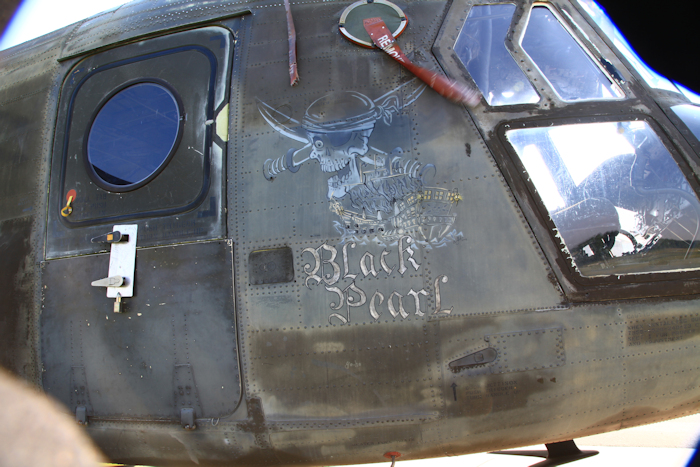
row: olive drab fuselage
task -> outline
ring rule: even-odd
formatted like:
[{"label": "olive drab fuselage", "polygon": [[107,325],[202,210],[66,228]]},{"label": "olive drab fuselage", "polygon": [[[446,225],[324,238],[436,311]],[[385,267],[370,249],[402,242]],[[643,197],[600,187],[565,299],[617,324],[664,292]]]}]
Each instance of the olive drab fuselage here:
[{"label": "olive drab fuselage", "polygon": [[482,101],[472,109],[446,100],[380,50],[360,47],[341,35],[339,23],[352,2],[292,1],[299,83],[290,87],[289,42],[285,5],[273,2],[134,2],[0,53],[0,250],[1,364],[61,402],[110,460],[129,464],[328,465],[387,462],[386,453],[400,453],[402,460],[461,454],[558,441],[696,413],[700,406],[700,317],[698,141],[689,122],[698,109],[684,92],[650,72],[613,37],[601,11],[589,0],[518,1],[515,5],[471,0],[394,2],[409,21],[395,42],[412,62],[480,92]]}]

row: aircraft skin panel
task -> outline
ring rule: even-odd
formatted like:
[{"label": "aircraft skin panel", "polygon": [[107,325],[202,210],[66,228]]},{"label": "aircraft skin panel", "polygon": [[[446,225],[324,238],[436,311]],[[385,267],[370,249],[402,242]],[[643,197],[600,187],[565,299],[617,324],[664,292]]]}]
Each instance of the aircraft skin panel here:
[{"label": "aircraft skin panel", "polygon": [[246,14],[251,8],[244,3],[232,2],[220,4],[193,6],[191,2],[184,1],[172,2],[161,0],[155,2],[139,3],[129,3],[81,22],[66,42],[60,56],[60,61],[81,55],[119,43],[131,41],[136,37],[143,37],[155,34],[161,34],[174,29],[206,23],[225,18]]},{"label": "aircraft skin panel", "polygon": [[[338,19],[350,2],[293,2],[300,85],[289,87],[286,13],[278,2],[134,2],[0,54],[0,267],[1,363],[61,401],[111,460],[144,465],[318,465],[386,462],[385,452],[401,452],[400,460],[462,454],[559,441],[690,414],[700,410],[699,370],[696,354],[700,339],[697,268],[663,273],[583,277],[578,271],[506,133],[511,129],[641,120],[656,133],[693,192],[698,165],[692,146],[666,116],[671,105],[688,104],[682,94],[649,89],[570,1],[554,0],[547,7],[621,96],[601,100],[563,101],[521,46],[532,2],[518,2],[504,46],[540,97],[536,103],[490,106],[485,100],[471,110],[448,102],[379,51],[356,47],[338,33]],[[110,191],[90,170],[83,153],[91,119],[110,96],[146,78],[180,96],[183,135],[172,158],[149,180],[127,191]],[[467,83],[474,82],[450,49],[477,0],[403,2],[409,26],[397,41],[413,62]],[[111,246],[90,241],[121,223],[138,226],[134,296],[122,298],[122,314],[93,282],[107,276]],[[92,197],[66,204],[69,188]],[[107,78],[86,82],[80,95],[80,80],[94,72]],[[167,210],[196,198],[196,203],[175,213]],[[210,184],[203,183],[205,162],[211,161]],[[602,56],[618,71],[621,81],[599,61]],[[219,113],[228,110],[228,129],[214,128],[225,121]],[[126,213],[133,218],[117,222],[109,216]],[[71,174],[61,180],[64,161]],[[61,219],[61,209],[76,209]]]},{"label": "aircraft skin panel", "polygon": [[[52,75],[48,74],[25,81],[22,91],[27,93],[7,101],[3,106],[3,123],[8,122],[0,129],[6,166],[2,178],[2,220],[35,215],[40,206],[41,198],[39,187],[45,182],[36,171],[42,169],[41,146],[43,139],[43,128],[35,116],[41,113],[49,98]],[[31,152],[25,154],[26,150],[32,148]],[[12,73],[7,79],[14,79]],[[35,91],[38,85],[39,92]]]},{"label": "aircraft skin panel", "polygon": [[[350,440],[343,449],[325,448],[335,457],[352,452],[353,461],[372,460],[371,452],[395,446],[399,450],[417,443],[416,431],[401,413],[408,412],[421,420],[422,456],[429,456],[431,443],[443,443],[442,418],[453,392],[441,382],[446,379],[444,366],[435,360],[436,344],[444,342],[433,319],[439,315],[463,317],[449,320],[455,330],[471,329],[470,316],[514,313],[519,310],[553,309],[560,305],[563,297],[547,276],[547,268],[524,222],[512,223],[512,216],[520,217],[489,155],[466,114],[457,107],[445,107],[440,97],[428,91],[387,120],[377,119],[364,151],[371,163],[397,148],[421,167],[433,165],[426,173],[440,186],[456,187],[463,199],[454,206],[458,239],[435,247],[427,242],[413,254],[418,270],[404,257],[405,275],[396,272],[401,266],[397,251],[409,245],[399,237],[379,244],[368,231],[356,237],[347,234],[333,210],[328,178],[313,158],[299,165],[297,172],[282,171],[270,182],[264,178],[265,159],[283,157],[291,148],[298,150],[305,145],[272,128],[298,125],[323,95],[340,100],[344,90],[357,92],[376,103],[411,78],[396,80],[392,63],[386,70],[363,57],[349,56],[353,49],[341,41],[342,58],[308,58],[302,43],[299,47],[300,63],[329,72],[325,89],[308,80],[292,90],[283,87],[285,81],[266,72],[273,63],[268,57],[281,38],[273,34],[268,43],[256,37],[248,56],[244,96],[264,92],[264,103],[243,106],[241,147],[234,191],[239,208],[235,228],[242,240],[237,252],[240,322],[245,353],[243,365],[249,368],[246,392],[260,398],[267,421],[296,434],[271,433],[271,444],[290,455],[319,441],[313,428],[366,428],[373,442]],[[252,251],[290,245],[295,252],[295,284],[251,285],[245,261]],[[517,295],[483,293],[495,284],[490,272],[521,290]],[[494,237],[530,246],[516,251],[489,250]],[[378,89],[350,87],[369,71],[385,86]],[[269,124],[259,110],[265,103],[285,115]],[[385,366],[405,351],[413,363],[407,368]],[[425,366],[416,366],[413,357],[419,345],[427,346]],[[378,335],[368,340],[382,344],[361,349],[355,344],[369,333]],[[453,284],[449,277],[462,274],[471,278],[465,283]],[[435,281],[440,286],[442,312],[437,310]],[[318,261],[327,261],[316,273],[321,282],[310,276]],[[313,369],[322,367],[327,375],[317,382]],[[292,225],[288,238],[275,224]],[[401,40],[423,43],[408,31]],[[409,91],[396,91],[399,107]],[[364,304],[347,308],[347,296]],[[368,409],[377,400],[383,401],[381,410]],[[370,428],[377,423],[392,425],[384,430]],[[424,381],[414,375],[430,370]],[[358,337],[347,340],[345,328]],[[298,155],[300,161],[308,156],[308,149]],[[298,27],[305,27],[303,12]],[[387,307],[390,295],[394,313]],[[390,271],[382,270],[381,258]],[[371,297],[377,307],[370,311]],[[304,345],[311,335],[312,346]],[[394,372],[390,381],[383,375]],[[505,260],[511,267],[498,266]],[[542,274],[525,274],[538,269]]]},{"label": "aircraft skin panel", "polygon": [[0,222],[3,241],[0,251],[2,280],[6,284],[12,284],[13,287],[3,287],[0,293],[3,299],[2,312],[3,310],[2,331],[3,340],[7,343],[0,352],[0,363],[6,368],[16,374],[30,381],[37,377],[35,348],[31,344],[35,342],[32,323],[35,317],[32,308],[36,272],[26,262],[25,257],[32,252],[31,232],[32,222],[32,217],[20,217],[14,219],[4,220]]},{"label": "aircraft skin panel", "polygon": [[[34,60],[34,53],[44,58],[57,58],[70,32],[76,25],[67,26],[14,47],[0,51],[0,63],[2,63],[2,74],[10,73],[21,69],[25,73],[30,69],[44,73],[56,68],[57,64],[53,60],[49,61],[38,61]],[[2,88],[13,87],[18,83],[11,81],[3,81]]]},{"label": "aircraft skin panel", "polygon": [[[618,304],[603,305],[548,312],[554,324],[561,321],[564,314],[567,325],[562,328],[562,341],[566,343],[566,364],[558,368],[537,368],[537,362],[543,360],[543,355],[530,359],[534,366],[499,374],[494,364],[462,370],[450,378],[456,385],[457,401],[451,398],[448,405],[457,413],[468,414],[474,422],[469,437],[484,450],[489,450],[490,434],[504,431],[494,415],[502,410],[519,419],[520,433],[527,432],[534,439],[555,426],[561,427],[550,441],[579,437],[599,431],[607,431],[640,424],[641,418],[668,419],[671,413],[691,414],[697,409],[697,363],[694,358],[695,344],[689,344],[698,333],[694,326],[682,328],[678,324],[698,320],[694,302],[687,302],[681,307],[658,301],[637,304],[633,310],[626,310]],[[465,345],[458,341],[459,333],[453,331],[452,318],[443,318],[441,333],[452,352],[449,359],[493,345],[475,337]],[[533,315],[507,316],[507,327],[535,333],[526,320]],[[660,365],[662,355],[674,354],[673,372]],[[547,323],[540,314],[536,319],[538,329],[546,329]],[[519,354],[527,351],[528,347],[522,340],[514,350]],[[553,414],[545,420],[533,415],[542,411]],[[688,380],[670,377],[677,373],[688,373]],[[456,419],[451,417],[447,424],[458,430]],[[488,376],[485,384],[476,378],[479,374]],[[658,355],[658,363],[649,360],[649,354]],[[652,338],[649,334],[650,329],[659,329]],[[482,319],[486,324],[493,325],[493,319]],[[457,353],[463,345],[469,350]],[[580,388],[572,394],[571,386]],[[482,331],[485,339],[489,331]],[[615,380],[612,375],[623,375]],[[575,427],[569,422],[576,419]]]},{"label": "aircraft skin panel", "polygon": [[[232,293],[231,248],[224,241],[200,244],[139,250],[135,297],[128,299],[129,315],[126,320],[114,313],[110,301],[105,299],[103,288],[92,287],[81,292],[61,284],[69,274],[76,285],[87,283],[107,271],[109,255],[88,255],[76,258],[45,262],[42,275],[44,311],[42,315],[43,388],[67,405],[86,405],[89,417],[111,420],[168,420],[180,422],[180,406],[189,402],[195,405],[198,417],[223,418],[233,413],[240,399],[240,386]],[[88,393],[82,404],[75,400],[75,387],[87,386]],[[181,264],[197,263],[197,268],[182,268]],[[189,283],[186,288],[175,279]],[[96,350],[107,348],[109,352]]]},{"label": "aircraft skin panel", "polygon": [[45,198],[50,148],[55,122],[55,108],[58,98],[56,81],[63,79],[57,72],[56,58],[68,28],[33,41],[25,45],[27,53],[14,48],[0,53],[0,142],[2,159],[0,213],[0,230],[2,237],[0,259],[4,286],[0,288],[3,321],[2,332],[5,344],[0,350],[2,365],[15,374],[39,386],[40,377],[38,326],[40,301],[39,286],[40,271],[34,266],[43,258]]},{"label": "aircraft skin panel", "polygon": [[[559,327],[562,314],[575,315],[579,310],[554,310],[542,313],[530,313],[492,318],[471,319],[477,330],[473,338],[464,343],[460,333],[452,331],[454,318],[441,319],[441,331],[447,338],[449,360],[490,347],[498,349],[498,359],[492,363],[465,368],[449,374],[447,384],[453,391],[447,402],[448,412],[454,415],[446,421],[446,433],[453,434],[458,429],[456,421],[459,416],[465,416],[474,422],[466,429],[481,449],[488,449],[495,433],[518,437],[523,441],[541,436],[550,429],[557,434],[572,426],[567,422],[573,414],[567,415],[572,408],[586,406],[584,399],[569,407],[567,402],[579,396],[569,394],[571,386],[581,386],[589,391],[580,397],[590,399],[589,394],[603,372],[615,372],[620,363],[616,361],[588,364],[593,374],[580,374],[572,364],[573,355],[568,351],[569,342],[578,340],[580,331],[569,326]],[[599,414],[586,412],[575,415],[575,427],[598,421]],[[517,428],[505,428],[498,422],[499,414],[511,415]],[[609,389],[607,395],[610,404],[622,400],[622,389]],[[464,446],[458,435],[452,435],[450,452],[460,452]],[[497,328],[509,331],[492,334],[494,321],[502,324]],[[616,337],[616,330],[609,328],[606,335]],[[541,412],[548,412],[546,417],[534,416]]]},{"label": "aircraft skin panel", "polygon": [[[440,393],[431,388],[433,378],[420,378],[426,373],[435,373],[436,383],[440,372],[434,357],[436,351],[434,342],[418,341],[426,328],[419,327],[414,330],[395,331],[393,340],[388,339],[376,348],[344,348],[337,331],[327,330],[317,333],[316,343],[309,347],[303,341],[301,330],[294,333],[260,333],[246,340],[246,347],[257,350],[265,347],[278,349],[266,352],[251,362],[249,394],[258,394],[265,408],[266,419],[272,422],[304,422],[316,425],[330,425],[336,421],[347,426],[360,426],[403,418],[406,413],[425,421],[437,418],[440,399]],[[363,329],[358,327],[358,334],[379,336],[387,334],[387,325],[377,325]]]}]

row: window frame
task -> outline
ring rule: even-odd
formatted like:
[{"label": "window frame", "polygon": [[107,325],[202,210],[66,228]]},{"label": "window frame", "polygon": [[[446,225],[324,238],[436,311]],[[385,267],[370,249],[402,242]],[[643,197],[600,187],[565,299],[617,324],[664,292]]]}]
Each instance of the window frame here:
[{"label": "window frame", "polygon": [[482,6],[497,6],[508,5],[513,6],[514,10],[508,30],[504,39],[503,45],[513,61],[513,63],[520,71],[523,77],[528,83],[538,99],[536,102],[493,105],[491,105],[484,94],[484,101],[488,107],[501,109],[529,107],[538,107],[544,97],[528,75],[517,62],[512,50],[508,46],[509,38],[513,33],[513,24],[519,10],[519,6],[515,0],[509,1],[501,1],[495,2],[478,2],[471,5],[469,9],[465,11],[465,15],[464,20],[459,27],[453,42],[450,47],[456,60],[455,61],[463,73],[467,75],[477,89],[481,92],[481,89],[468,71],[467,66],[457,54],[454,50],[469,19],[474,8]]},{"label": "window frame", "polygon": [[672,140],[659,123],[650,116],[641,114],[620,113],[619,115],[610,115],[583,117],[571,117],[528,120],[519,119],[505,122],[498,126],[493,142],[498,141],[501,150],[500,164],[509,184],[512,188],[525,215],[568,297],[574,301],[590,301],[667,296],[694,293],[700,293],[700,263],[695,269],[660,272],[638,273],[621,275],[613,274],[606,276],[584,276],[577,271],[562,241],[556,235],[557,230],[541,197],[514,148],[507,139],[506,132],[513,129],[546,127],[556,125],[627,121],[645,121],[659,138],[669,152],[694,191],[700,198],[700,185],[695,175]]},{"label": "window frame", "polygon": [[666,115],[695,153],[694,155],[700,160],[700,138],[696,137],[692,130],[688,127],[686,123],[673,109],[673,107],[681,105],[691,105],[700,108],[700,105],[687,101],[686,102],[681,101],[674,103],[668,103],[665,111]]},{"label": "window frame", "polygon": [[[228,141],[229,117],[238,110],[232,85],[240,59],[240,52],[233,34],[242,17],[227,21],[149,38],[143,41],[123,44],[65,62],[61,73],[63,78],[58,95],[59,102],[48,177],[50,181],[47,196],[47,226],[44,247],[46,260],[105,251],[104,244],[91,243],[89,239],[104,233],[105,227],[124,222],[139,224],[139,245],[145,247],[224,238],[227,232],[225,211],[227,191],[226,165],[230,145]],[[129,190],[116,191],[96,182],[86,162],[86,139],[95,116],[110,97],[125,87],[148,80],[163,80],[176,90],[168,89],[178,102],[181,119],[180,138],[169,161],[161,165],[161,170]],[[199,64],[194,71],[176,69],[182,56]],[[190,180],[185,192],[178,190],[177,180],[184,178]],[[61,212],[72,195],[72,211],[65,217]],[[157,196],[170,186],[174,189],[169,197]],[[192,78],[202,85],[192,89]],[[85,94],[78,95],[81,86],[87,86]]]},{"label": "window frame", "polygon": [[[578,35],[573,31],[571,26],[553,4],[546,2],[535,2],[529,7],[527,18],[519,35],[517,44],[519,48],[525,56],[538,71],[561,102],[568,104],[572,104],[580,102],[613,102],[626,99],[627,95],[624,89],[619,85],[617,81],[592,53],[590,49],[582,42]],[[522,44],[530,24],[530,16],[533,10],[539,7],[546,8],[555,18],[559,24],[569,35],[580,48],[583,53],[589,58],[593,66],[597,68],[610,82],[611,87],[616,88],[623,96],[608,98],[591,98],[572,100],[564,99],[557,91],[555,87],[525,49]]]},{"label": "window frame", "polygon": [[[588,36],[588,33],[596,33],[598,29],[591,28],[587,34],[586,28],[590,27],[589,22],[573,16],[584,16],[577,10],[565,9],[556,1],[537,1],[525,4],[506,0],[455,0],[448,13],[432,49],[433,53],[448,74],[454,79],[468,83],[478,90],[476,83],[454,51],[454,46],[462,28],[473,7],[485,5],[515,4],[516,8],[504,43],[516,64],[522,71],[540,98],[539,102],[532,103],[491,106],[482,98],[483,112],[530,112],[534,110],[548,111],[554,107],[560,107],[587,104],[607,104],[623,102],[637,97],[627,84],[626,73],[613,48],[609,50],[601,50]],[[563,100],[534,62],[522,47],[521,43],[528,26],[531,10],[536,6],[543,6],[553,13],[561,25],[600,71],[610,80],[611,84],[622,92],[623,97],[602,99],[588,99],[571,101]],[[599,57],[610,61],[609,65],[620,74],[621,80],[611,74],[610,70],[602,64]]]},{"label": "window frame", "polygon": [[[579,123],[644,119],[657,134],[697,193],[700,176],[700,152],[695,152],[679,132],[678,119],[658,99],[659,95],[671,94],[660,91],[652,92],[609,40],[577,3],[560,0],[539,0],[517,5],[506,40],[506,46],[542,98],[538,104],[525,104],[491,107],[484,100],[475,108],[467,109],[502,175],[515,211],[527,222],[534,242],[550,267],[553,284],[561,288],[563,301],[573,303],[691,295],[700,293],[700,270],[601,277],[585,277],[576,272],[555,237],[543,203],[532,192],[523,178],[522,169],[513,160],[517,156],[505,137],[505,129],[522,127],[523,124]],[[625,98],[600,100],[562,101],[517,43],[528,23],[530,9],[534,3],[544,4],[559,14],[559,19],[597,64],[604,58],[620,77],[612,77],[625,94]],[[451,78],[469,83],[475,84],[457,58],[452,46],[472,6],[479,5],[513,3],[502,0],[455,0],[450,8],[431,51]],[[685,98],[672,96],[672,103],[687,102]],[[603,72],[610,77],[607,67]]]}]

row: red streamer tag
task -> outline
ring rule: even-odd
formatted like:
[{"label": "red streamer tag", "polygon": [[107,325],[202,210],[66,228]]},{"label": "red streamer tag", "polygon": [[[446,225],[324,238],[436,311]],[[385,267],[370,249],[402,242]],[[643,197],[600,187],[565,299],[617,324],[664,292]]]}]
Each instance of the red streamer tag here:
[{"label": "red streamer tag", "polygon": [[471,107],[475,107],[480,102],[481,98],[480,93],[475,89],[448,79],[437,73],[418,66],[412,63],[401,50],[397,44],[391,32],[386,26],[383,20],[379,17],[363,19],[363,24],[365,29],[370,36],[374,44],[397,61],[402,64],[410,71],[441,95],[455,102],[465,104]]},{"label": "red streamer tag", "polygon": [[293,86],[297,85],[299,81],[296,53],[296,34],[291,11],[290,7],[289,0],[284,0],[284,2],[286,13],[288,30],[289,60],[289,65],[290,85]]}]

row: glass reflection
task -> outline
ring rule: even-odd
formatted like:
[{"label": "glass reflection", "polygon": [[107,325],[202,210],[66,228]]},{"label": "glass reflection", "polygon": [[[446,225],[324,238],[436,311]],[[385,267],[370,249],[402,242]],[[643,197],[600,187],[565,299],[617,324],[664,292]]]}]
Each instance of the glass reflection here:
[{"label": "glass reflection", "polygon": [[505,40],[515,9],[514,4],[501,4],[499,5],[480,5],[472,7],[454,46],[454,50],[485,97],[489,105],[494,106],[534,103],[539,102],[539,97],[523,72],[515,62],[505,45]]},{"label": "glass reflection", "polygon": [[87,147],[88,159],[98,177],[108,184],[125,188],[142,182],[158,171],[168,158],[177,140],[180,122],[180,112],[176,99],[168,89],[161,85],[153,83],[139,83],[121,90],[107,101],[97,114],[90,128]]},{"label": "glass reflection", "polygon": [[628,121],[554,126],[511,130],[506,132],[507,138],[519,156],[551,217],[578,270],[585,276],[638,273],[696,267],[699,256],[697,241],[700,224],[700,202],[672,156],[648,124],[642,121]]},{"label": "glass reflection", "polygon": [[522,42],[522,46],[526,53],[530,56],[561,98],[566,101],[572,101],[590,99],[609,99],[625,97],[622,92],[601,70],[584,51],[567,30],[561,25],[556,17],[548,8],[540,6],[532,9],[529,21]]}]

